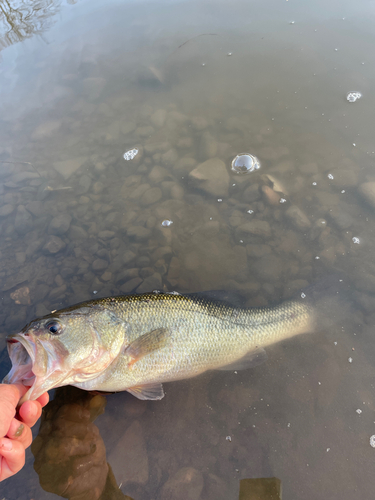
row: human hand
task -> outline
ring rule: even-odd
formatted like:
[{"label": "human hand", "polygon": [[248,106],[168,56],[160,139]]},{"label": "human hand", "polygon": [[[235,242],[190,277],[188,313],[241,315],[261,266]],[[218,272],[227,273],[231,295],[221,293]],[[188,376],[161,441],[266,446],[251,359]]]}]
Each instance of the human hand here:
[{"label": "human hand", "polygon": [[16,408],[19,401],[28,389],[21,384],[0,384],[0,481],[1,481],[15,474],[22,468],[25,463],[25,449],[32,443],[32,437],[31,428],[37,421],[41,415],[42,407],[48,403],[49,399],[48,393],[45,393],[35,401],[26,401],[20,407],[16,416]]}]

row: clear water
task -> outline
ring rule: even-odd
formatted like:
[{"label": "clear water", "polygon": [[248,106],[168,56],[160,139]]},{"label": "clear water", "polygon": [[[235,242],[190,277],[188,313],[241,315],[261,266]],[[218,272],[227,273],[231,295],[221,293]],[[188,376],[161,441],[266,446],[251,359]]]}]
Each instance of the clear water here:
[{"label": "clear water", "polygon": [[[375,5],[367,1],[322,1],[142,2],[90,1],[32,2],[1,1],[0,22],[0,230],[1,350],[7,334],[15,332],[36,316],[91,298],[156,289],[181,292],[219,289],[240,293],[250,307],[279,302],[326,275],[342,273],[350,286],[353,314],[318,333],[294,338],[268,349],[268,362],[249,371],[208,373],[195,379],[165,385],[166,397],[160,402],[141,402],[126,393],[112,395],[105,397],[58,391],[32,451],[28,450],[26,466],[19,474],[1,484],[1,499],[98,498],[107,481],[102,498],[225,500],[238,498],[241,479],[276,477],[281,481],[284,498],[309,500],[372,498],[375,485],[373,470],[375,425],[374,398],[375,210],[374,81]],[[240,176],[229,170],[234,156],[248,150],[262,163],[259,171]],[[205,178],[194,169],[208,160],[215,161],[217,176]],[[355,90],[363,96],[353,104],[347,101],[347,93]],[[127,162],[123,153],[136,149],[139,153]],[[1,375],[7,373],[7,358],[2,354]],[[253,220],[257,231],[243,228]]]}]

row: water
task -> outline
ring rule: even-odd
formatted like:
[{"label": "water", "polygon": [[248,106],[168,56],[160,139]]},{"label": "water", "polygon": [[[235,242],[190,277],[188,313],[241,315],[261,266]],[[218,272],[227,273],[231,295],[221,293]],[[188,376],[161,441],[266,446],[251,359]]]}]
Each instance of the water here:
[{"label": "water", "polygon": [[[1,495],[8,500],[56,498],[54,494],[75,498],[79,486],[84,498],[97,498],[104,486],[108,498],[116,498],[120,491],[136,500],[155,498],[238,499],[241,479],[280,478],[285,498],[324,499],[372,498],[374,489],[374,307],[375,303],[374,230],[375,185],[373,132],[374,128],[374,7],[369,1],[284,2],[115,2],[95,1],[28,3],[28,27],[20,26],[20,14],[15,15],[13,28],[1,13],[0,216],[1,349],[6,335],[23,327],[30,319],[83,300],[136,291],[164,290],[181,292],[222,289],[240,295],[249,306],[264,306],[290,297],[320,278],[339,271],[350,287],[353,313],[320,333],[298,337],[268,349],[268,362],[248,371],[208,373],[196,379],[167,384],[163,401],[141,402],[126,393],[94,397],[75,391],[58,391],[21,472],[1,485]],[[262,168],[242,177],[230,171],[234,156],[248,150],[260,160]],[[352,107],[345,98],[350,89],[360,89],[362,96]],[[9,4],[20,13],[20,2],[0,3],[5,10]],[[125,162],[124,153],[136,149],[138,154]],[[8,363],[3,355],[1,369],[5,375]],[[68,478],[76,478],[65,494]]]}]

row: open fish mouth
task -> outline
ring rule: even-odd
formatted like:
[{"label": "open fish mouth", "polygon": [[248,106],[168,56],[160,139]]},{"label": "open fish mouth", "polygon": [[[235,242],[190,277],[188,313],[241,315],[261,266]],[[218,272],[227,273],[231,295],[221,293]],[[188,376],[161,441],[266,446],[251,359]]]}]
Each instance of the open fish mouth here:
[{"label": "open fish mouth", "polygon": [[3,380],[3,383],[13,384],[18,383],[23,385],[29,388],[27,392],[23,397],[20,402],[21,403],[29,399],[37,399],[45,390],[45,382],[51,373],[48,366],[47,353],[43,345],[36,339],[29,340],[21,333],[19,333],[7,338],[7,347],[9,356],[12,363],[12,368]]},{"label": "open fish mouth", "polygon": [[3,380],[3,383],[13,384],[18,383],[23,385],[29,389],[19,402],[20,405],[27,400],[35,400],[40,397],[43,393],[55,387],[66,384],[63,383],[70,374],[69,370],[65,370],[58,352],[55,352],[48,342],[40,341],[36,336],[25,333],[18,333],[7,338],[7,343],[8,353],[12,363],[12,368]]},{"label": "open fish mouth", "polygon": [[35,359],[35,348],[20,335],[18,334],[7,339],[7,345],[8,353],[12,363],[12,367],[10,371],[3,380],[3,383],[13,384],[18,383],[30,388],[28,392],[32,389],[36,382],[36,376],[33,370]]}]

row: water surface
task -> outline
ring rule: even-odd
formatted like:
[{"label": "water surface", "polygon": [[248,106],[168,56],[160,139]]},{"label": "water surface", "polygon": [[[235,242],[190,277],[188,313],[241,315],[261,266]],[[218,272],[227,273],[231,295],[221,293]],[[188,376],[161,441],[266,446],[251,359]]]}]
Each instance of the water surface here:
[{"label": "water surface", "polygon": [[[248,306],[262,306],[282,301],[328,275],[339,273],[349,286],[352,312],[316,334],[298,337],[268,348],[268,362],[248,371],[208,373],[196,379],[167,384],[163,401],[141,402],[126,393],[93,397],[77,391],[58,391],[20,474],[2,483],[2,497],[7,499],[98,498],[104,488],[103,498],[225,500],[238,498],[240,479],[275,477],[281,480],[284,498],[303,498],[307,500],[372,498],[375,485],[372,465],[375,451],[369,440],[375,434],[373,310],[375,305],[374,226],[375,192],[374,100],[374,5],[368,1],[248,2],[125,2],[105,1],[31,2],[0,2],[0,162],[0,224],[1,350],[5,345],[5,336],[21,328],[33,318],[84,300],[124,293],[158,290],[188,292],[219,289],[239,294]],[[244,151],[259,158],[261,169],[242,176],[230,170],[233,158]],[[354,90],[363,96],[352,104],[345,97]],[[134,159],[124,160],[124,152],[139,149]],[[4,355],[0,369],[5,374],[8,366]],[[206,176],[207,163],[217,174]]]}]

